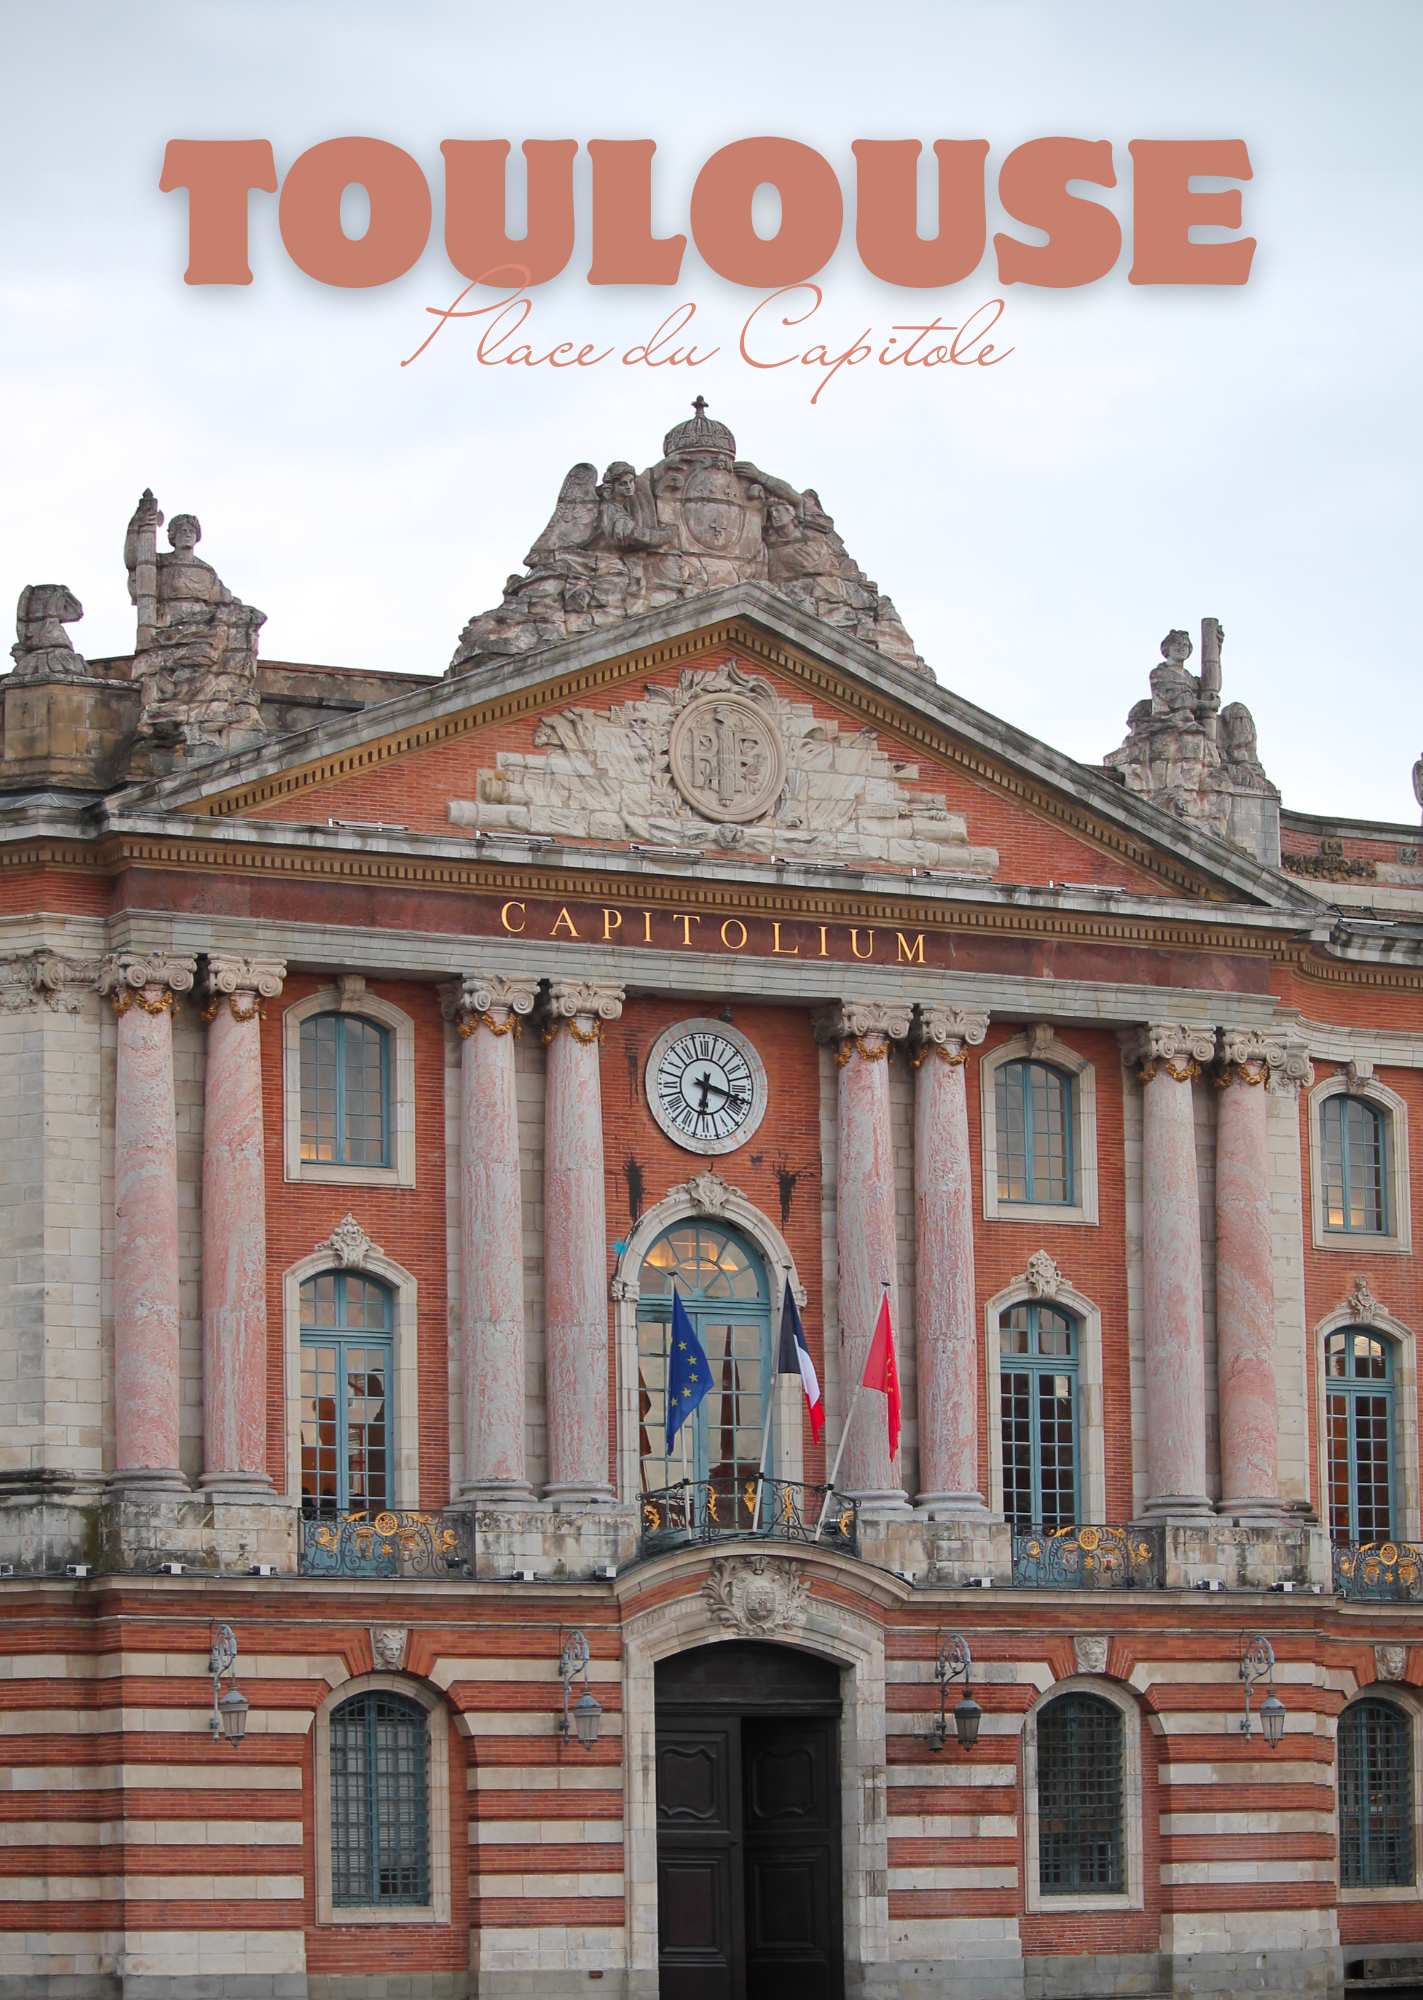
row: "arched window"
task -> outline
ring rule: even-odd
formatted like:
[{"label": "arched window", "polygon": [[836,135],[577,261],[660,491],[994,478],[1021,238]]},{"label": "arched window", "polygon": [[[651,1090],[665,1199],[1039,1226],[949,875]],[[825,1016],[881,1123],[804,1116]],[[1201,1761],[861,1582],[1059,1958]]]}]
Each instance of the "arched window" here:
[{"label": "arched window", "polygon": [[1394,1343],[1378,1334],[1353,1326],[1327,1334],[1325,1342],[1325,1388],[1330,1532],[1336,1541],[1367,1544],[1389,1539],[1395,1510]]},{"label": "arched window", "polygon": [[1124,1715],[1111,1701],[1085,1692],[1069,1692],[1047,1703],[1037,1718],[1037,1796],[1039,1892],[1044,1896],[1122,1895],[1126,1888],[1124,1828],[1123,1739]]},{"label": "arched window", "polygon": [[337,1166],[386,1167],[391,1163],[390,1078],[390,1033],[376,1022],[354,1014],[329,1012],[311,1015],[300,1023],[300,1156],[303,1161]]},{"label": "arched window", "polygon": [[[643,1491],[657,1490],[688,1476],[731,1493],[759,1471],[766,1392],[771,1368],[770,1295],[765,1266],[749,1242],[736,1231],[702,1218],[675,1224],[653,1243],[642,1264],[637,1319],[639,1370],[639,1443]],[[670,1461],[665,1452],[667,1359],[674,1282],[709,1360],[713,1388],[681,1431]]]},{"label": "arched window", "polygon": [[334,1908],[423,1905],[430,1903],[429,1732],[427,1710],[414,1700],[380,1689],[358,1694],[332,1711],[330,1718],[331,1901]]},{"label": "arched window", "polygon": [[1390,1229],[1390,1204],[1387,1118],[1381,1107],[1358,1097],[1338,1093],[1325,1099],[1320,1107],[1322,1154],[1324,1221],[1327,1231],[1360,1234],[1384,1234]]},{"label": "arched window", "polygon": [[392,1295],[385,1283],[353,1272],[333,1270],[305,1279],[300,1288],[301,1416],[301,1475],[303,1512],[308,1515],[379,1509],[392,1501],[391,1452],[394,1437]]},{"label": "arched window", "polygon": [[1031,1300],[1011,1305],[1000,1317],[1000,1379],[1004,1512],[1013,1528],[1049,1530],[1078,1520],[1079,1499],[1078,1396],[1078,1338],[1076,1321],[1062,1309]]},{"label": "arched window", "polygon": [[1338,1728],[1338,1790],[1341,1885],[1346,1888],[1412,1887],[1415,1877],[1413,1818],[1412,1721],[1394,1703],[1372,1697],[1352,1703],[1341,1715]]},{"label": "arched window", "polygon": [[1076,1198],[1074,1188],[1073,1077],[1054,1065],[1030,1059],[1004,1062],[994,1071],[998,1202],[1071,1205]]}]

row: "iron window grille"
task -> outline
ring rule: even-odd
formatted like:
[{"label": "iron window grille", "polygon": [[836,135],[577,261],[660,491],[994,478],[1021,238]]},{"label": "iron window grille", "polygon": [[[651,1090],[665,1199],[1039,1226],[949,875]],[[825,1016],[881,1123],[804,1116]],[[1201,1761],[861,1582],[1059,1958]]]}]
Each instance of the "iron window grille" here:
[{"label": "iron window grille", "polygon": [[1388,1232],[1390,1207],[1386,1116],[1379,1107],[1359,1098],[1341,1094],[1326,1098],[1320,1108],[1325,1229],[1331,1232],[1383,1234]]},{"label": "iron window grille", "polygon": [[1373,1544],[1391,1538],[1395,1492],[1394,1343],[1365,1329],[1350,1326],[1327,1335],[1325,1342],[1327,1461],[1331,1536],[1335,1541]]},{"label": "iron window grille", "polygon": [[387,1167],[390,1163],[390,1032],[384,1026],[362,1017],[338,1013],[321,1013],[305,1019],[300,1026],[300,1157],[305,1162],[361,1167]]},{"label": "iron window grille", "polygon": [[1039,1888],[1044,1896],[1122,1894],[1125,1889],[1123,1822],[1123,1715],[1110,1701],[1085,1693],[1070,1693],[1053,1700],[1040,1712],[1037,1733]]},{"label": "iron window grille", "polygon": [[1346,1708],[1340,1718],[1338,1733],[1338,1766],[1341,1884],[1347,1888],[1412,1887],[1415,1877],[1413,1813],[1412,1730],[1410,1719],[1391,1702],[1367,1698]]},{"label": "iron window grille", "polygon": [[1010,1306],[1000,1317],[1000,1401],[1003,1455],[1004,1513],[1015,1530],[1051,1530],[1077,1521],[1079,1511],[1078,1374],[1078,1331],[1075,1319],[1060,1309],[1031,1300]]},{"label": "iron window grille", "polygon": [[330,1718],[332,1904],[337,1907],[420,1906],[430,1903],[429,1808],[429,1735],[427,1712],[416,1702],[387,1692],[375,1691],[357,1695],[336,1709]]},{"label": "iron window grille", "polygon": [[1016,1060],[999,1065],[994,1076],[998,1197],[1000,1202],[1070,1206],[1074,1200],[1074,1096],[1072,1076],[1055,1066],[1038,1061]]},{"label": "iron window grille", "polygon": [[347,1271],[327,1271],[304,1281],[300,1287],[301,1443],[302,1509],[307,1516],[385,1508],[391,1500],[391,1455],[394,1441],[392,1295],[385,1283]]}]

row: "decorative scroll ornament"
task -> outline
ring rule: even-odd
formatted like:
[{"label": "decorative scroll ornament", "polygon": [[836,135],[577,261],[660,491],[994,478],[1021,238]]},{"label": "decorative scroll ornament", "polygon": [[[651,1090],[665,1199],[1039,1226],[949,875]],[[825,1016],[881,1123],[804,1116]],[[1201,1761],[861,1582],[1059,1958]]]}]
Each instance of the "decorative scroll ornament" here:
[{"label": "decorative scroll ornament", "polygon": [[211,1021],[225,1002],[234,1020],[241,1022],[264,1018],[263,1000],[277,997],[281,992],[286,973],[284,962],[252,959],[222,954],[210,954],[207,959],[204,983],[210,996],[202,1018]]},{"label": "decorative scroll ornament", "polygon": [[376,1668],[391,1671],[401,1671],[405,1664],[408,1640],[408,1628],[392,1627],[371,1627],[369,1631],[373,1661]]},{"label": "decorative scroll ornament", "polygon": [[1022,1281],[1035,1299],[1055,1299],[1065,1282],[1062,1272],[1050,1254],[1041,1248],[1029,1257]]},{"label": "decorative scroll ornament", "polygon": [[909,1061],[916,1070],[932,1055],[953,1066],[966,1064],[970,1047],[980,1045],[985,1038],[989,1020],[987,1012],[969,1011],[951,1007],[920,1007],[916,1011],[912,1034],[913,1052]]},{"label": "decorative scroll ornament", "polygon": [[101,963],[96,959],[75,959],[47,950],[38,951],[0,961],[0,1012],[21,1012],[41,1003],[51,1011],[73,1014],[80,1011],[84,992],[94,987]]},{"label": "decorative scroll ornament", "polygon": [[537,979],[491,973],[465,976],[454,996],[453,1015],[458,1033],[463,1039],[473,1035],[482,1027],[495,1037],[518,1036],[522,1031],[522,1018],[531,1014],[538,996],[539,983]]},{"label": "decorative scroll ornament", "polygon": [[726,1558],[715,1562],[701,1593],[716,1620],[725,1628],[756,1636],[800,1628],[807,1614],[810,1586],[808,1577],[798,1563],[774,1561],[762,1554],[749,1558]]},{"label": "decorative scroll ornament", "polygon": [[1386,1309],[1374,1294],[1366,1276],[1357,1274],[1353,1287],[1343,1302],[1343,1308],[1355,1322],[1370,1326],[1386,1315]]},{"label": "decorative scroll ornament", "polygon": [[1216,1078],[1217,1086],[1223,1088],[1235,1083],[1251,1086],[1269,1085],[1272,1089],[1294,1091],[1312,1085],[1315,1076],[1303,1041],[1253,1028],[1227,1028],[1220,1032],[1220,1066]]},{"label": "decorative scroll ornament", "polygon": [[[196,970],[196,960],[172,957],[159,953],[148,955],[125,951],[113,954],[103,962],[99,972],[98,990],[109,998],[116,1014],[122,1015],[135,1005],[143,1012],[154,1015],[172,1010],[175,994],[189,991],[193,986]],[[148,988],[161,988],[157,998],[149,998]]]},{"label": "decorative scroll ornament", "polygon": [[1399,1644],[1376,1644],[1374,1648],[1374,1658],[1377,1678],[1381,1681],[1400,1681],[1404,1679],[1407,1663],[1407,1646]]},{"label": "decorative scroll ornament", "polygon": [[315,1247],[315,1255],[329,1252],[337,1264],[343,1268],[360,1267],[367,1265],[372,1254],[379,1256],[382,1252],[353,1214],[348,1212],[332,1230],[329,1237]]},{"label": "decorative scroll ornament", "polygon": [[1139,1063],[1138,1074],[1141,1082],[1146,1085],[1162,1072],[1177,1082],[1189,1082],[1200,1075],[1202,1067],[1214,1058],[1216,1051],[1215,1029],[1171,1023],[1145,1025],[1127,1039],[1127,1060]]}]

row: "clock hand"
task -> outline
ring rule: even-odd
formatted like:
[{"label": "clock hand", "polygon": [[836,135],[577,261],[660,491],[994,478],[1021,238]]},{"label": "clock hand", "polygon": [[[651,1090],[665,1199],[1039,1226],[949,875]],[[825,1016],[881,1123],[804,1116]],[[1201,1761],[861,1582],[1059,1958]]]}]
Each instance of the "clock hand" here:
[{"label": "clock hand", "polygon": [[699,1077],[693,1079],[694,1083],[701,1093],[701,1100],[698,1110],[704,1114],[708,1108],[708,1093],[714,1087],[709,1073],[705,1073]]},{"label": "clock hand", "polygon": [[711,1083],[709,1078],[698,1079],[704,1090],[709,1089],[724,1097],[730,1103],[739,1106],[745,1106],[747,1100],[733,1092],[728,1088]]}]

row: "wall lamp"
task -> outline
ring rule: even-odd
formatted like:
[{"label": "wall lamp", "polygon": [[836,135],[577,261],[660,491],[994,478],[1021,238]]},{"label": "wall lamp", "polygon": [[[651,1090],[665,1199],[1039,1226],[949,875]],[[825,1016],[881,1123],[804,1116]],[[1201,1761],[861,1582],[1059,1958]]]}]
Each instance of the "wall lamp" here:
[{"label": "wall lamp", "polygon": [[[563,1645],[559,1663],[559,1677],[562,1684],[563,1704],[557,1732],[567,1741],[575,1736],[582,1748],[591,1749],[599,1739],[602,1708],[590,1691],[589,1680],[590,1647],[582,1630],[573,1630]],[[581,1672],[584,1690],[570,1706],[571,1689]]]},{"label": "wall lamp", "polygon": [[[233,1629],[225,1623],[212,1626],[211,1632],[209,1670],[212,1680],[212,1711],[209,1726],[213,1741],[225,1741],[235,1749],[245,1738],[250,1704],[235,1683],[235,1665],[238,1649]],[[226,1694],[220,1692],[224,1674],[229,1682]]]},{"label": "wall lamp", "polygon": [[1254,1685],[1262,1679],[1267,1680],[1267,1692],[1260,1708],[1260,1720],[1266,1745],[1273,1750],[1281,1742],[1287,1710],[1274,1691],[1273,1678],[1275,1655],[1270,1641],[1262,1635],[1255,1635],[1243,1641],[1239,1669],[1244,1691],[1244,1710],[1239,1727],[1242,1735],[1248,1737],[1252,1730],[1251,1702]]},{"label": "wall lamp", "polygon": [[943,1752],[948,1740],[947,1694],[950,1685],[961,1678],[964,1692],[952,1711],[954,1730],[959,1747],[970,1752],[977,1742],[983,1711],[973,1696],[971,1687],[972,1657],[968,1643],[962,1636],[941,1634],[934,1671],[939,1697],[939,1713],[931,1727],[928,1740],[930,1749],[936,1753]]}]

